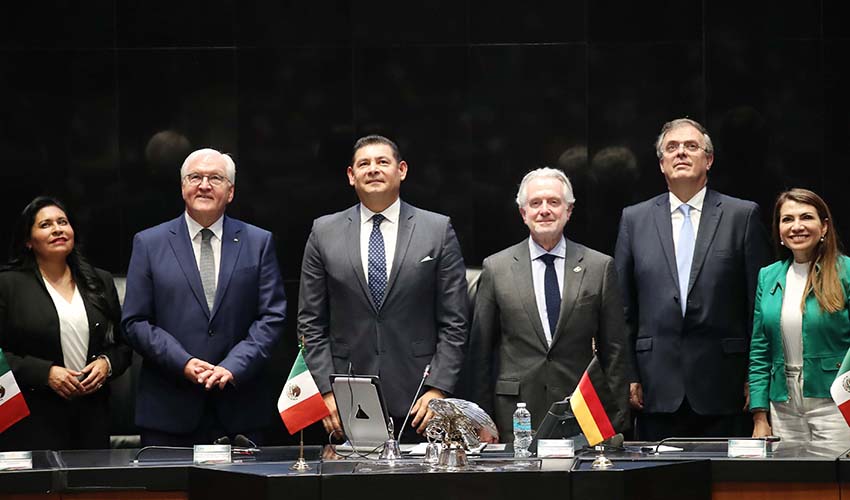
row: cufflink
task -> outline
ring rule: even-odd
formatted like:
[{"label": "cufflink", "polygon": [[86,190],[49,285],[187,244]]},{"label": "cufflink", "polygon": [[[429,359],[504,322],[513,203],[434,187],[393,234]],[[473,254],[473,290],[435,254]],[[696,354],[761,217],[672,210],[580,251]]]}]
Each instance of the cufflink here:
[{"label": "cufflink", "polygon": [[582,270],[581,266],[577,266],[573,268],[573,272],[576,273],[582,272],[580,271]]}]

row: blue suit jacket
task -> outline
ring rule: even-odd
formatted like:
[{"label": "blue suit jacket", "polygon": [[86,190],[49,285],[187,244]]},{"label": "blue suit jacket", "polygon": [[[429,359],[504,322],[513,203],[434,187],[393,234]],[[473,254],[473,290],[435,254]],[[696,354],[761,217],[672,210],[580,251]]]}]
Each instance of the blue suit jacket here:
[{"label": "blue suit jacket", "polygon": [[676,411],[686,396],[695,413],[706,415],[728,415],[743,412],[754,295],[759,269],[768,262],[770,252],[767,234],[760,220],[758,204],[724,195],[709,189],[705,196],[689,279],[686,314],[682,316],[668,192],[623,210],[615,253],[615,261],[624,297],[625,315],[635,353],[632,381],[642,383],[644,394],[644,411],[651,413],[668,413]]},{"label": "blue suit jacket", "polygon": [[[184,214],[178,218],[138,233],[135,237],[128,273],[122,323],[130,343],[144,358],[137,395],[136,424],[142,427],[172,433],[186,433],[195,430],[209,397],[222,425],[230,433],[244,432],[265,426],[273,407],[269,392],[260,382],[258,375],[284,329],[286,302],[271,233],[229,217],[224,217],[221,256],[216,297],[212,312],[208,309]],[[194,356],[232,371],[235,383],[222,390],[214,389],[209,392],[183,378],[183,367]]]}]

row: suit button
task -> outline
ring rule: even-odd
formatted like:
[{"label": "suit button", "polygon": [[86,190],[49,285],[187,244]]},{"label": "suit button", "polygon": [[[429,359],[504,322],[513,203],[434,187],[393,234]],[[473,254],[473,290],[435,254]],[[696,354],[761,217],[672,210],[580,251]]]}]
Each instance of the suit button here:
[{"label": "suit button", "polygon": [[213,329],[212,331],[211,328],[208,332],[209,335],[212,336],[214,335]]},{"label": "suit button", "polygon": [[836,369],[840,369],[841,365],[841,363],[836,363]]},{"label": "suit button", "polygon": [[552,360],[551,355],[547,355],[547,362],[551,362]]}]

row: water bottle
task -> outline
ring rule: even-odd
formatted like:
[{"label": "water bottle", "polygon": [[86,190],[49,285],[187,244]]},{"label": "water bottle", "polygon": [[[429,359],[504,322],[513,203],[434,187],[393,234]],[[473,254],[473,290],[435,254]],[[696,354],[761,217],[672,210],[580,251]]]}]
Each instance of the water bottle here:
[{"label": "water bottle", "polygon": [[531,415],[526,408],[526,403],[519,402],[513,415],[514,453],[515,458],[524,458],[532,456],[529,450],[532,440]]}]

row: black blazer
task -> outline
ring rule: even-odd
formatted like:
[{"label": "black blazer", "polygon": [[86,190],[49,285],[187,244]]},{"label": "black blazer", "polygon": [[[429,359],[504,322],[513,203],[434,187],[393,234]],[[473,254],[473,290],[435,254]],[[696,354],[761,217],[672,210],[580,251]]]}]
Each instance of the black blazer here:
[{"label": "black blazer", "polygon": [[705,196],[690,275],[686,314],[682,316],[668,192],[624,209],[615,251],[615,261],[624,298],[625,315],[635,355],[632,382],[642,382],[644,397],[644,411],[651,413],[670,413],[676,411],[685,396],[695,412],[702,415],[726,415],[742,413],[755,292],[759,269],[771,261],[767,233],[760,219],[758,204],[731,197],[709,189]]},{"label": "black blazer", "polygon": [[[43,389],[50,390],[46,383],[51,365],[64,366],[60,337],[58,315],[53,302],[37,270],[21,269],[0,272],[0,346],[26,399],[26,392]],[[112,368],[112,379],[124,372],[131,362],[131,351],[122,334],[120,324],[115,322],[120,318],[120,305],[111,275],[106,271],[95,269],[104,286],[109,310],[102,310],[82,295],[88,319],[90,336],[87,357],[89,362],[102,354],[108,355]],[[111,323],[112,329],[109,339],[106,335]]]}]

